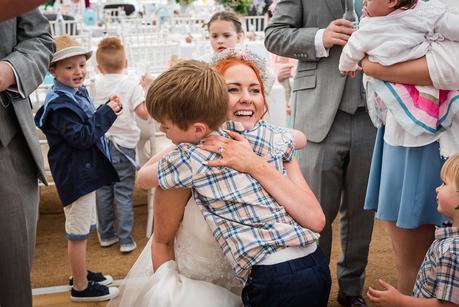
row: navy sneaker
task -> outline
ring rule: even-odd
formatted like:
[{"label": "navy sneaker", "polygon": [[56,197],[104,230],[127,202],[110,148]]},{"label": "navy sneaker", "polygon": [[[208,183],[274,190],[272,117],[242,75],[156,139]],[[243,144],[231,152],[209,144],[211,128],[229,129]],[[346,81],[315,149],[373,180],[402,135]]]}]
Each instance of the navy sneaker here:
[{"label": "navy sneaker", "polygon": [[95,302],[109,300],[115,297],[119,294],[119,289],[114,287],[108,287],[97,283],[93,281],[88,281],[88,286],[85,290],[81,291],[77,291],[72,286],[71,293],[71,300],[74,302]]},{"label": "navy sneaker", "polygon": [[[89,281],[93,281],[106,286],[112,283],[113,281],[113,279],[111,275],[103,275],[102,273],[98,272],[93,272],[88,270],[87,275],[87,280]],[[72,286],[73,286],[73,276],[70,276],[69,279],[69,285]]]}]

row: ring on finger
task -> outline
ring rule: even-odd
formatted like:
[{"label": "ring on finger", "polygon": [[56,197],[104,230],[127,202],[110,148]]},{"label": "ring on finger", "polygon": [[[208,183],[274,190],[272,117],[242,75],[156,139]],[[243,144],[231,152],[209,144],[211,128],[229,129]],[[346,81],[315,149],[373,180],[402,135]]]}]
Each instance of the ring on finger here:
[{"label": "ring on finger", "polygon": [[219,146],[217,150],[217,152],[221,155],[223,153],[224,149],[222,146]]}]

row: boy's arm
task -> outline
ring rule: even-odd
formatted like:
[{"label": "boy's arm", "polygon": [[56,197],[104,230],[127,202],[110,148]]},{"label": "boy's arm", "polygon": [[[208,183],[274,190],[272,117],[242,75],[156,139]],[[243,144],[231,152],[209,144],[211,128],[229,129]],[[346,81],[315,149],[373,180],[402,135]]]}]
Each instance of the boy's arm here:
[{"label": "boy's arm", "polygon": [[145,100],[145,92],[140,85],[136,85],[133,90],[133,93],[131,97],[132,104],[134,111],[141,119],[146,120],[149,118],[149,114],[146,107]]},{"label": "boy's arm", "polygon": [[191,191],[188,189],[177,189],[163,190],[160,188],[155,189],[154,202],[154,224],[152,246],[152,262],[154,271],[156,271],[160,265],[170,260],[175,260],[174,247],[174,239],[182,219],[187,201],[191,195]]},{"label": "boy's arm", "polygon": [[149,114],[146,107],[145,101],[144,101],[138,105],[137,106],[134,110],[137,116],[144,120],[148,120],[149,116]]},{"label": "boy's arm", "polygon": [[145,166],[158,162],[158,161],[176,148],[176,146],[174,145],[170,145],[163,150],[158,153],[157,153],[150,158],[144,165]]},{"label": "boy's arm", "polygon": [[156,162],[148,164],[143,165],[141,168],[138,172],[136,179],[136,186],[141,188],[146,189],[154,188],[159,186],[159,183],[157,173],[157,162],[158,164],[157,160]]},{"label": "boy's arm", "polygon": [[292,134],[293,138],[294,148],[297,150],[299,150],[304,149],[307,143],[307,139],[304,133],[296,129],[294,129],[288,128],[287,130]]},{"label": "boy's arm", "polygon": [[78,114],[71,110],[66,108],[59,109],[52,112],[49,117],[49,124],[64,137],[67,143],[76,148],[81,149],[87,149],[95,145],[116,120],[117,116],[111,108],[106,105],[102,105],[91,118],[87,118],[84,122]]},{"label": "boy's arm", "polygon": [[[179,187],[189,187],[190,182],[186,183],[180,180],[182,174],[185,178],[192,171],[188,168],[186,163],[182,163],[182,168],[178,169],[174,164],[176,160],[181,158],[180,153],[176,153],[175,157],[167,157],[171,160],[166,161],[161,165],[161,169],[159,169],[158,164],[159,160],[166,156],[169,153],[173,151],[176,147],[175,145],[171,145],[159,153],[155,155],[148,161],[142,167],[139,171],[136,180],[136,185],[142,188],[147,189],[159,186],[158,172],[163,172],[168,175],[166,181],[170,188]],[[173,175],[174,172],[176,172],[176,176]]]},{"label": "boy's arm", "polygon": [[370,286],[368,290],[367,295],[372,303],[378,306],[385,307],[383,306],[391,307],[395,306],[400,307],[409,307],[413,306],[422,307],[458,307],[459,305],[450,302],[444,301],[439,300],[435,298],[419,298],[401,294],[398,290],[391,285],[384,281],[379,278],[378,283],[385,289],[381,290],[377,290],[371,287]]}]

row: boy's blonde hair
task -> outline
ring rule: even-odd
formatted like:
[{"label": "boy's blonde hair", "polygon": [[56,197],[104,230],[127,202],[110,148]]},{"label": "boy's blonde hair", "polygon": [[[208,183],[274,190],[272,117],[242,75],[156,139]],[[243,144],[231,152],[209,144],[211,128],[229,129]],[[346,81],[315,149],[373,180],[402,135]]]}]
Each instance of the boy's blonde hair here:
[{"label": "boy's blonde hair", "polygon": [[96,53],[96,63],[109,73],[117,72],[121,70],[125,67],[126,59],[126,55],[124,47],[120,39],[116,37],[108,37],[101,40],[99,44]]},{"label": "boy's blonde hair", "polygon": [[207,124],[211,130],[215,130],[225,121],[228,102],[228,96],[226,84],[223,78],[216,70],[206,63],[194,60],[187,60],[178,63],[155,79],[148,91],[146,99],[146,103],[148,111],[153,118],[158,121],[169,120],[175,125],[183,130],[187,129],[194,123],[201,122]]},{"label": "boy's blonde hair", "polygon": [[459,189],[459,153],[455,154],[447,159],[442,168],[440,176],[443,181],[450,180],[455,184],[456,189]]}]

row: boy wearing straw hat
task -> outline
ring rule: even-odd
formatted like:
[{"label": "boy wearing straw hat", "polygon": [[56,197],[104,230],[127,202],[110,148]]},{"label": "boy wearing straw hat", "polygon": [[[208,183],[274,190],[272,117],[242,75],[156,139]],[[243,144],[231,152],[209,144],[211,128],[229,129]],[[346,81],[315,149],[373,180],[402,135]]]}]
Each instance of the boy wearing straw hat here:
[{"label": "boy wearing straw hat", "polygon": [[95,217],[95,192],[99,187],[119,180],[117,173],[111,163],[104,134],[108,130],[122,110],[118,97],[114,96],[105,104],[95,109],[83,84],[86,76],[86,62],[92,52],[80,46],[76,40],[69,36],[61,36],[56,38],[56,51],[51,62],[49,70],[55,78],[54,83],[47,95],[44,104],[38,111],[35,117],[35,124],[45,133],[49,146],[48,159],[52,175],[60,198],[64,207],[66,236],[68,241],[68,252],[73,280],[73,286],[71,290],[71,301],[101,301],[110,299],[118,295],[118,289],[105,286],[114,280],[111,276],[86,270],[86,247],[89,234],[94,225]]}]

